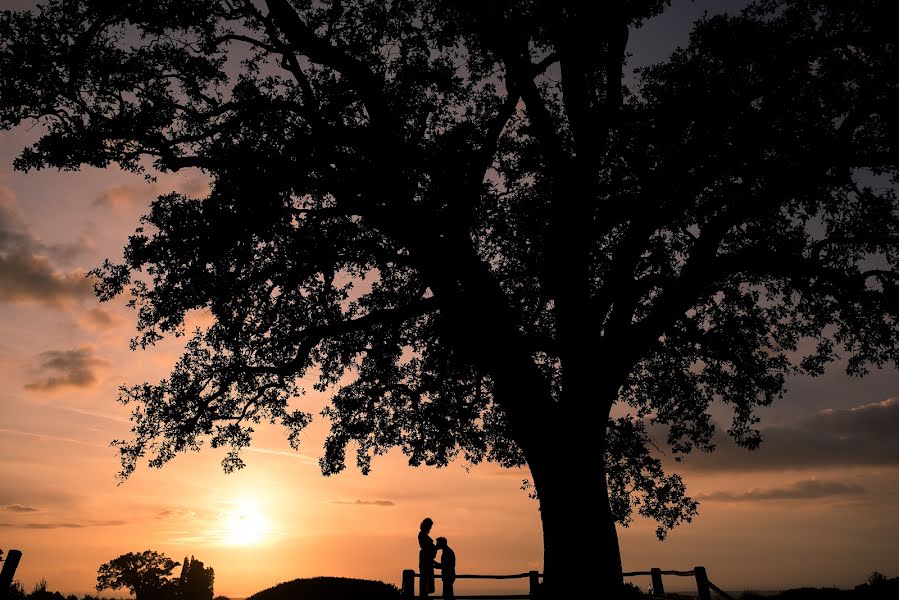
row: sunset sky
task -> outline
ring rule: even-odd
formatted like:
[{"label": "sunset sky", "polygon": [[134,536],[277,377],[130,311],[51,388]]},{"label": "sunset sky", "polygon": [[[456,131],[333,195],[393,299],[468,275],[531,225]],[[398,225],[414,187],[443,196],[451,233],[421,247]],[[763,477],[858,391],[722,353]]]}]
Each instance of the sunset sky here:
[{"label": "sunset sky", "polygon": [[[215,593],[240,598],[285,580],[320,575],[372,578],[399,584],[402,569],[417,567],[417,524],[427,515],[435,521],[433,536],[446,536],[457,554],[459,573],[513,573],[543,568],[538,506],[520,487],[527,472],[455,463],[444,469],[410,468],[398,452],[375,461],[372,474],[364,478],[353,466],[338,476],[323,478],[317,465],[325,432],[321,418],[307,432],[300,453],[290,450],[283,430],[259,427],[245,470],[226,477],[218,465],[223,454],[210,450],[177,458],[160,471],[142,467],[125,483],[117,486],[118,456],[109,441],[129,437],[128,409],[115,403],[117,386],[165,378],[180,353],[180,340],[167,341],[148,351],[129,351],[136,316],[121,301],[100,305],[83,274],[107,257],[118,261],[123,245],[156,194],[177,191],[201,197],[209,182],[200,172],[161,176],[155,184],[116,170],[13,172],[12,160],[38,133],[23,128],[0,134],[0,548],[24,552],[16,577],[29,589],[43,577],[51,590],[81,594],[92,591],[99,565],[123,553],[154,549],[178,561],[191,554],[215,569]],[[624,570],[685,569],[704,564],[713,583],[730,590],[857,585],[873,570],[899,577],[899,372],[892,368],[851,380],[837,363],[821,378],[791,380],[786,399],[762,412],[765,443],[760,451],[749,454],[723,439],[718,453],[691,459],[679,466],[692,495],[702,502],[698,519],[673,531],[664,543],[655,540],[653,522],[640,521],[620,532]],[[631,37],[632,67],[661,57],[684,38],[689,22],[707,8],[733,6],[736,2],[684,2],[674,2],[673,12]],[[305,403],[324,406],[328,396],[310,391]],[[21,8],[32,3],[2,1],[0,8]],[[671,582],[669,589],[690,588],[691,581]],[[191,323],[202,324],[207,315],[195,314]]]}]

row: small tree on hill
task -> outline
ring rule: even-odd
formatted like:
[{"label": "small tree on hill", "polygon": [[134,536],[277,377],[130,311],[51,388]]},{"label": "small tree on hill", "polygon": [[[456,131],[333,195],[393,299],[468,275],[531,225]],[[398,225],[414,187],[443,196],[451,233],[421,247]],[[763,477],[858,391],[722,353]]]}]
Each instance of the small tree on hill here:
[{"label": "small tree on hill", "polygon": [[213,600],[214,575],[214,571],[212,567],[205,567],[204,563],[191,556],[189,559],[185,557],[179,581],[179,588],[181,600]]}]

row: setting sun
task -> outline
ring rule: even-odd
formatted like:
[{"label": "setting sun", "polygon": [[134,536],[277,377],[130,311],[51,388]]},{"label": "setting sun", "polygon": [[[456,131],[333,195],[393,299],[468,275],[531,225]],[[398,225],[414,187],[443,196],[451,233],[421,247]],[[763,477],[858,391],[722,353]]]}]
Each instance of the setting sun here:
[{"label": "setting sun", "polygon": [[234,503],[221,517],[223,529],[222,541],[227,545],[240,546],[257,544],[265,540],[270,532],[270,526],[267,518],[254,502],[241,500]]}]

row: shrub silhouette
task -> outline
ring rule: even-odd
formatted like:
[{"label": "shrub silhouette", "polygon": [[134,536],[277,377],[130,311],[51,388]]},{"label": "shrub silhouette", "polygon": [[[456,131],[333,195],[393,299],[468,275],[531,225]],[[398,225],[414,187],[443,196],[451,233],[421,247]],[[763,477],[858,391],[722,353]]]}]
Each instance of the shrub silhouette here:
[{"label": "shrub silhouette", "polygon": [[643,600],[650,597],[643,593],[640,587],[630,582],[624,582],[621,592],[617,597],[621,600]]},{"label": "shrub silhouette", "polygon": [[892,578],[888,578],[877,571],[873,571],[870,575],[865,583],[854,588],[854,598],[861,600],[874,600],[899,598],[899,577]]},{"label": "shrub silhouette", "polygon": [[252,595],[245,600],[394,600],[401,598],[398,587],[380,581],[335,577],[316,577],[294,580],[282,583]]},{"label": "shrub silhouette", "polygon": [[777,596],[778,600],[842,600],[853,596],[848,591],[835,588],[819,588],[804,587],[785,590]]}]

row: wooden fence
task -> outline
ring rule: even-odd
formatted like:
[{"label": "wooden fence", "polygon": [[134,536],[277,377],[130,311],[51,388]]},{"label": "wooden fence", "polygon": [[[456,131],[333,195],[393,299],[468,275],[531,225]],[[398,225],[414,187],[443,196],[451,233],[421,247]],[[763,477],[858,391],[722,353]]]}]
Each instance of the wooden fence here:
[{"label": "wooden fence", "polygon": [[662,577],[664,575],[669,575],[689,577],[694,577],[696,582],[697,590],[697,595],[699,600],[711,600],[711,590],[716,591],[719,595],[727,600],[735,600],[731,596],[709,581],[705,567],[697,566],[688,571],[662,570],[658,568],[653,568],[649,571],[644,571],[626,572],[622,574],[625,577],[643,576],[650,575],[652,583],[652,597],[665,597],[665,592]]},{"label": "wooden fence", "polygon": [[[688,571],[664,570],[656,568],[646,571],[624,572],[623,577],[651,576],[653,597],[665,597],[662,575],[693,577],[696,581],[698,600],[711,600],[712,589],[727,600],[734,600],[731,596],[709,581],[706,569],[700,565]],[[535,570],[525,573],[506,575],[494,575],[466,574],[456,575],[456,579],[489,579],[498,580],[527,578],[529,582],[529,594],[483,595],[455,595],[456,599],[479,600],[502,600],[525,599],[532,600],[539,597],[540,580],[544,576]],[[402,579],[402,598],[415,598],[415,579],[421,576],[413,570],[403,570]],[[427,597],[434,600],[443,599],[443,595],[432,595]]]},{"label": "wooden fence", "polygon": [[[526,573],[502,575],[462,574],[456,575],[456,579],[489,579],[498,580],[527,578],[529,582],[529,594],[484,595],[454,595],[458,599],[478,600],[523,599],[532,599],[537,597],[540,583],[541,574],[536,571],[531,571]],[[402,580],[402,589],[401,593],[404,598],[415,598],[415,579],[421,575],[410,569],[403,571]],[[429,599],[442,599],[443,595],[429,595]]]}]

